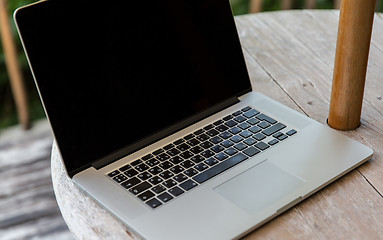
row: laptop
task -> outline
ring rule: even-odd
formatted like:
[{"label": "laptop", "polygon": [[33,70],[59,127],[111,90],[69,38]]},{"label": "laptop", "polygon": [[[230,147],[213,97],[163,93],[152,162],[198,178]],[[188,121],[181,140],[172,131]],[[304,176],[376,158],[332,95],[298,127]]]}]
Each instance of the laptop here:
[{"label": "laptop", "polygon": [[76,184],[124,224],[133,235],[145,239],[227,239],[240,238],[371,158],[371,149],[271,99],[252,90],[250,81],[229,2],[224,0],[194,0],[102,1],[46,0],[18,9],[14,16],[31,69],[68,175]]}]

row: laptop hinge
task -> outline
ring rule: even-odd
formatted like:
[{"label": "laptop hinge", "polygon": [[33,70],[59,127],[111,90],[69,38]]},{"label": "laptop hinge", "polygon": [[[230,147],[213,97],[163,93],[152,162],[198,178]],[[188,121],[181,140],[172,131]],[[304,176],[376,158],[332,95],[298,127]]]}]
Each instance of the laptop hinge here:
[{"label": "laptop hinge", "polygon": [[96,161],[91,164],[94,168],[99,169],[108,165],[118,160],[151,144],[193,124],[214,114],[239,102],[238,97],[234,97],[215,105],[204,111],[194,115],[167,128],[143,139],[131,145],[117,151],[103,158]]}]

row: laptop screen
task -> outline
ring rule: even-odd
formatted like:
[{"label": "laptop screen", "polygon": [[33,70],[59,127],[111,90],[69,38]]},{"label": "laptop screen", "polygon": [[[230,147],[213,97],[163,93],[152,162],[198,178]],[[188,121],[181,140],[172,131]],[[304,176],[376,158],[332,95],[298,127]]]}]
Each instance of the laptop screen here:
[{"label": "laptop screen", "polygon": [[86,0],[50,0],[19,10],[15,16],[45,109],[50,120],[57,142],[68,172],[72,173],[81,170],[92,162],[123,148],[137,143],[171,126],[251,89],[250,82],[238,38],[229,3],[221,0],[158,0],[136,1],[116,0],[103,2]]}]

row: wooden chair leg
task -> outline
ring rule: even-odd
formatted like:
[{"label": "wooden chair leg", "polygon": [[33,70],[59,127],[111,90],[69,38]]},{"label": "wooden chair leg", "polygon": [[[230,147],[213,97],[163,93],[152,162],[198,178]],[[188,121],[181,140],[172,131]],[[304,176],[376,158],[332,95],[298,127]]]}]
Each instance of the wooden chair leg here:
[{"label": "wooden chair leg", "polygon": [[308,9],[315,9],[316,7],[316,0],[306,0],[305,4],[305,8]]},{"label": "wooden chair leg", "polygon": [[342,0],[334,0],[334,9],[340,9],[341,1]]},{"label": "wooden chair leg", "polygon": [[341,3],[337,44],[334,69],[333,81],[329,114],[328,123],[331,127],[340,130],[350,130],[358,128],[360,124],[362,105],[369,51],[374,14],[376,0],[343,0]]},{"label": "wooden chair leg", "polygon": [[30,119],[28,109],[28,105],[27,96],[21,72],[20,67],[18,61],[16,47],[12,35],[7,8],[7,0],[0,0],[0,34],[2,38],[3,47],[6,58],[6,64],[9,77],[15,102],[17,109],[20,122],[24,129],[28,129],[30,126]]},{"label": "wooden chair leg", "polygon": [[264,0],[250,0],[249,12],[251,13],[255,13],[263,11],[262,10],[262,1]]},{"label": "wooden chair leg", "polygon": [[282,0],[282,8],[283,10],[287,10],[292,8],[292,0]]}]

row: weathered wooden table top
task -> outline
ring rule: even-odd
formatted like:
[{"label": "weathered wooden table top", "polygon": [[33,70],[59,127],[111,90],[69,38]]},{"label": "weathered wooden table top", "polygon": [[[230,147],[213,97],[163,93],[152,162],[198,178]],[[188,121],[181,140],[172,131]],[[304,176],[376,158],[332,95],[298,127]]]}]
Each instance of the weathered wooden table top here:
[{"label": "weathered wooden table top", "polygon": [[[254,90],[271,97],[296,110],[324,124],[328,115],[336,42],[339,11],[329,10],[298,10],[263,13],[235,17]],[[367,77],[361,127],[357,130],[342,133],[374,149],[373,159],[335,182],[248,235],[246,239],[383,239],[383,37],[383,15],[377,14],[375,18]],[[79,239],[111,238],[116,239],[127,239],[131,237],[122,225],[82,192],[78,190],[66,176],[59,156],[54,144],[52,159],[52,167],[53,181],[57,199],[65,220],[72,231]]]}]

